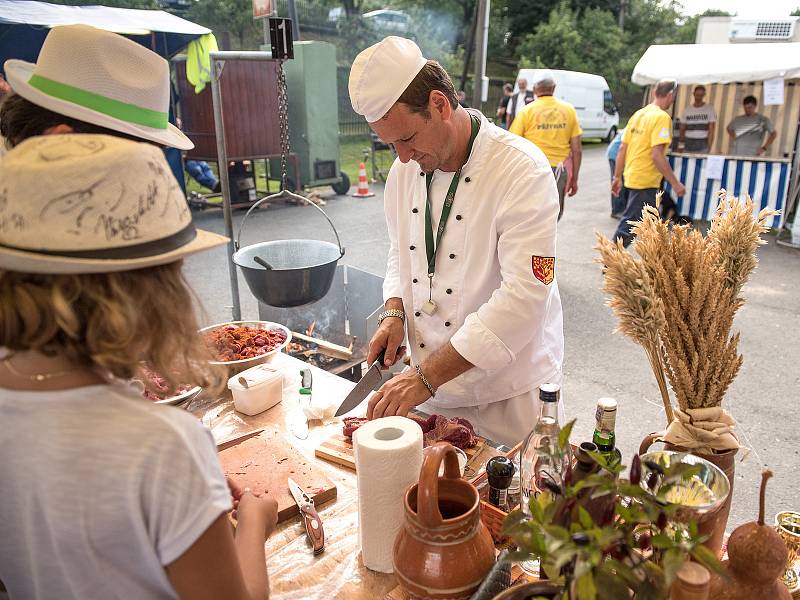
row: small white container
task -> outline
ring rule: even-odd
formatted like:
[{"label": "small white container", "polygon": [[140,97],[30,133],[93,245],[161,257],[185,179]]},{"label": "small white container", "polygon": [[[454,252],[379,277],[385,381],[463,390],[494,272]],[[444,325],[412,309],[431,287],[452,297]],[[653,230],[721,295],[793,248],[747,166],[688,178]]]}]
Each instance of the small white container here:
[{"label": "small white container", "polygon": [[[283,375],[281,371],[267,364],[261,364],[236,374],[228,380],[228,387],[232,392],[235,410],[244,414],[251,416],[258,414],[280,403],[282,399],[283,383]],[[246,386],[242,383],[241,378],[245,380]]]}]

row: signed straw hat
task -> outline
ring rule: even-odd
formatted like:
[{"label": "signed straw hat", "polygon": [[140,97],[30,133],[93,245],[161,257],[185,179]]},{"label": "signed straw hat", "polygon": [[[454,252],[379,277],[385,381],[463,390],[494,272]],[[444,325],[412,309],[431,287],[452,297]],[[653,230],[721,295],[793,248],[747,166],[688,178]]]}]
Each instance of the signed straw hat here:
[{"label": "signed straw hat", "polygon": [[29,138],[8,152],[0,161],[0,270],[49,274],[83,274],[133,270],[171,263],[189,255],[226,243],[228,238],[194,228],[186,200],[160,149],[151,144],[104,135],[70,134],[41,136]]},{"label": "signed straw hat", "polygon": [[13,59],[6,60],[4,67],[8,82],[15,93],[35,104],[50,111],[89,123],[179,149],[190,149],[195,146],[178,128],[168,122],[170,98],[170,78],[168,62],[152,51],[120,35],[85,25],[66,25],[56,27],[47,35],[36,63]]}]

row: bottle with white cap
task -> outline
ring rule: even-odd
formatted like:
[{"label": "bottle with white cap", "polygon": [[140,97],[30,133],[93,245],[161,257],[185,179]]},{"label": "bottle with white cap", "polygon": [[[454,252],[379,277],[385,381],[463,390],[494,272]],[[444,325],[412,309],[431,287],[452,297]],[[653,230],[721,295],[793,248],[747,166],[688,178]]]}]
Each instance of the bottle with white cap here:
[{"label": "bottle with white cap", "polygon": [[621,453],[615,443],[615,425],[617,409],[617,400],[607,397],[598,399],[595,416],[596,424],[592,441],[597,447],[601,455],[603,455],[610,464],[618,464],[622,461]]}]

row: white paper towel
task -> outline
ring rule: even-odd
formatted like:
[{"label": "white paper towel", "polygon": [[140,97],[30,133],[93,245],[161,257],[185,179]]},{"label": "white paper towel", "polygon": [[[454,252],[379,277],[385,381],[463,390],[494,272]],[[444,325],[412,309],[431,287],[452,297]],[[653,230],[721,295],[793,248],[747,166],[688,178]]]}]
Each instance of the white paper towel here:
[{"label": "white paper towel", "polygon": [[404,499],[407,488],[418,481],[422,462],[423,436],[421,426],[406,417],[392,416],[371,421],[362,426],[355,432],[353,442],[357,475],[359,522],[359,536],[364,566],[372,570],[387,573],[393,572],[392,554],[395,539],[404,522]]}]

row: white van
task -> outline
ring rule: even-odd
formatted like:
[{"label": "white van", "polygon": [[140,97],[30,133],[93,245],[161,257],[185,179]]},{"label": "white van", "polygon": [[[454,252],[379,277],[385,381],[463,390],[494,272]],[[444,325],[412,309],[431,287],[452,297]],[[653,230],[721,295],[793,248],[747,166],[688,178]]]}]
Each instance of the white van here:
[{"label": "white van", "polygon": [[[617,132],[619,123],[619,115],[609,87],[605,79],[601,76],[587,73],[559,70],[552,70],[556,81],[555,96],[571,104],[575,107],[583,133],[582,138],[602,138],[609,143],[614,138]],[[517,77],[517,81],[521,78],[528,80],[528,89],[532,89],[534,77],[539,69],[521,69]],[[515,82],[515,94],[517,89]]]}]

